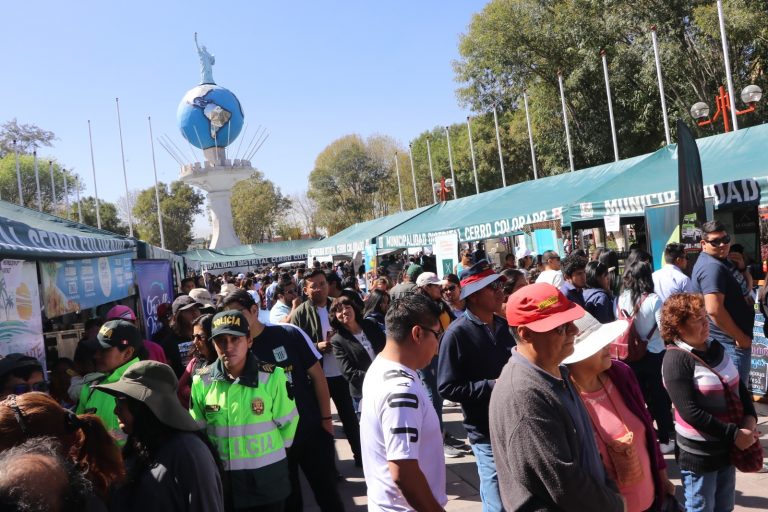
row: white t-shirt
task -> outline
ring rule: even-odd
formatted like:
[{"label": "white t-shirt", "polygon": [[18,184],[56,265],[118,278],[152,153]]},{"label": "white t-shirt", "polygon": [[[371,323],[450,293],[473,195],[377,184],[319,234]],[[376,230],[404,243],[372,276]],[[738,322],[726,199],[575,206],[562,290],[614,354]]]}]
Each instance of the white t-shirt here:
[{"label": "white t-shirt", "polygon": [[363,331],[357,334],[353,334],[353,335],[363,347],[366,351],[370,357],[371,361],[375,360],[376,355],[374,351],[371,343],[368,339]]},{"label": "white t-shirt", "polygon": [[[342,375],[337,359],[332,352],[323,353],[322,364],[324,373],[327,378],[334,377],[338,377]],[[326,335],[331,329],[329,319],[329,315],[327,307],[315,307],[319,317],[323,334]]]},{"label": "white t-shirt", "polygon": [[562,271],[558,270],[553,270],[549,269],[541,272],[537,278],[535,283],[540,283],[542,282],[551,284],[559,289],[563,282],[563,278]]},{"label": "white t-shirt", "polygon": [[367,371],[363,386],[363,395],[360,424],[363,467],[367,486],[368,510],[378,512],[404,512],[413,510],[393,481],[388,466],[388,461],[413,459],[417,461],[437,502],[443,506],[447,503],[445,465],[441,432],[437,414],[416,371],[382,357],[377,357]]}]

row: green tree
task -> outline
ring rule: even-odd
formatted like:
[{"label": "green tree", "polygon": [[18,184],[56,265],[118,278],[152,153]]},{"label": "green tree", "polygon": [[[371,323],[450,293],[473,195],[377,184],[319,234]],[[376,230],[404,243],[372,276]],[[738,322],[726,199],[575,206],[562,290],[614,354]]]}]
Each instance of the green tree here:
[{"label": "green tree", "polygon": [[[169,184],[157,183],[163,222],[166,249],[173,251],[185,251],[193,240],[192,229],[195,215],[202,213],[202,206],[204,202],[204,196],[188,185],[180,181],[174,181]],[[155,187],[150,187],[139,192],[133,207],[133,219],[136,224],[135,233],[137,237],[153,245],[160,246],[160,233],[157,215],[157,205],[155,191]]]},{"label": "green tree", "polygon": [[272,237],[278,222],[282,222],[282,235],[290,234],[292,226],[287,226],[286,221],[291,204],[289,199],[283,195],[279,189],[259,171],[255,171],[249,179],[240,182],[233,188],[231,201],[233,221],[235,233],[243,244],[257,243],[267,241]]},{"label": "green tree", "polygon": [[[99,199],[99,213],[101,220],[101,229],[125,236],[128,236],[128,227],[118,217],[117,206],[113,203],[104,201]],[[94,196],[88,196],[81,199],[80,204],[84,224],[94,227],[98,227],[98,222],[96,210],[96,202]],[[70,204],[70,212],[69,219],[78,220],[78,206],[76,201]]]},{"label": "green tree", "polygon": [[[30,153],[36,148],[47,147],[51,147],[53,142],[56,138],[54,133],[40,128],[32,124],[19,124],[15,118],[0,126],[0,156],[4,156],[17,150],[21,153]],[[14,147],[14,141],[16,141],[16,145]]]},{"label": "green tree", "polygon": [[[65,208],[64,180],[66,175],[68,181],[67,187],[70,203],[75,193],[75,187],[82,187],[78,177],[72,173],[64,170],[59,163],[48,158],[38,158],[38,175],[40,186],[42,207],[43,211],[57,215],[63,215]],[[0,159],[0,199],[19,204],[18,185],[16,170],[16,159],[14,153],[9,153]],[[21,177],[23,205],[33,209],[37,209],[37,182],[34,170],[34,157],[29,154],[19,154],[19,168]],[[52,166],[54,175],[55,197],[53,197],[49,165],[49,161]]]}]

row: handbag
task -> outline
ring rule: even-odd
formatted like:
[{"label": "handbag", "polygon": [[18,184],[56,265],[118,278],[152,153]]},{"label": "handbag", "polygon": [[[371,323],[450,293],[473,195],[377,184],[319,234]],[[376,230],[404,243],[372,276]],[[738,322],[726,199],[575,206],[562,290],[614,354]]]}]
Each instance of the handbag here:
[{"label": "handbag", "polygon": [[[733,444],[730,450],[730,461],[739,471],[747,473],[753,472],[757,472],[763,468],[763,449],[759,440],[744,450],[740,450]],[[726,380],[715,370],[708,364],[698,356],[689,351],[676,346],[671,346],[667,348],[684,351],[717,376],[723,386],[727,409],[728,421],[739,426],[744,416],[743,406],[739,398],[734,396]]]},{"label": "handbag", "polygon": [[639,310],[648,295],[643,293],[641,300],[635,306],[631,315],[626,311],[619,307],[617,298],[617,320],[628,320],[628,325],[624,332],[613,341],[609,346],[611,357],[627,363],[636,362],[643,358],[647,352],[648,341],[656,330],[657,326],[655,322],[652,328],[643,339],[638,331],[634,323]]}]

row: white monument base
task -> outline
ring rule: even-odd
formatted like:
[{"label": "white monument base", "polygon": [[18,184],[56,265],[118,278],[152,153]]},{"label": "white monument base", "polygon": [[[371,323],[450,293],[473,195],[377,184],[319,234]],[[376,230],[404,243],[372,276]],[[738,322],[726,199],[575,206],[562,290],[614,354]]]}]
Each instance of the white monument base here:
[{"label": "white monument base", "polygon": [[[234,231],[231,204],[232,190],[236,183],[249,178],[255,171],[247,161],[236,161],[240,165],[235,167],[231,166],[213,165],[210,161],[201,166],[199,163],[182,166],[180,177],[181,181],[206,191],[212,219],[212,236],[209,249],[219,249],[242,245]],[[222,163],[230,163],[226,161]]]}]

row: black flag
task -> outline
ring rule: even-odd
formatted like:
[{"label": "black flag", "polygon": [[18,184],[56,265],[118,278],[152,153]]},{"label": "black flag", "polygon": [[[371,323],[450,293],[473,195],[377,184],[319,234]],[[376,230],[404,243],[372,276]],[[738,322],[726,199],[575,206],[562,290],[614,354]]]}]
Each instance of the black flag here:
[{"label": "black flag", "polygon": [[684,122],[677,119],[678,146],[677,150],[678,162],[679,208],[679,218],[680,240],[687,250],[693,250],[700,249],[701,231],[701,226],[706,220],[706,215],[701,162],[698,148],[692,132]]}]

